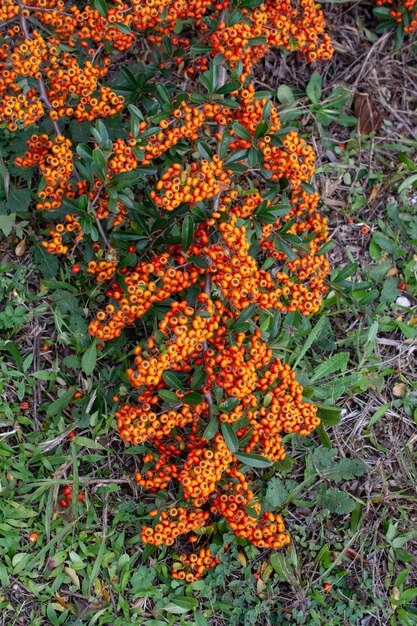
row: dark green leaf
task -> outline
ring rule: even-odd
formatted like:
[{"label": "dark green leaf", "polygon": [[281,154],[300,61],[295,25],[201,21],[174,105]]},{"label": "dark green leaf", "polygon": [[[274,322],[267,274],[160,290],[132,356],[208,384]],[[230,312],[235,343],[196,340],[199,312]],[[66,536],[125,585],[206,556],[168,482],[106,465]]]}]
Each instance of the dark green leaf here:
[{"label": "dark green leaf", "polygon": [[182,247],[185,252],[187,251],[192,243],[194,234],[194,221],[192,215],[186,215],[183,222],[182,227]]},{"label": "dark green leaf", "polygon": [[239,446],[238,441],[236,434],[233,429],[232,425],[224,421],[221,425],[221,430],[226,444],[229,449],[233,453],[237,451]]},{"label": "dark green leaf", "polygon": [[177,405],[181,402],[178,398],[176,394],[172,391],[164,389],[160,389],[157,394],[166,402],[172,405]]},{"label": "dark green leaf", "polygon": [[183,389],[183,385],[181,381],[178,377],[177,375],[170,371],[165,371],[162,375],[163,380],[165,381],[168,386],[174,389]]},{"label": "dark green leaf", "polygon": [[240,452],[235,454],[236,458],[246,465],[257,468],[264,468],[269,467],[273,464],[270,460],[260,455]]},{"label": "dark green leaf", "polygon": [[194,391],[193,391],[186,394],[185,395],[182,400],[184,404],[186,404],[192,406],[196,406],[202,403],[203,401],[203,397],[201,393]]},{"label": "dark green leaf", "polygon": [[214,416],[210,421],[203,433],[203,439],[208,440],[212,440],[215,435],[218,431],[218,419]]}]

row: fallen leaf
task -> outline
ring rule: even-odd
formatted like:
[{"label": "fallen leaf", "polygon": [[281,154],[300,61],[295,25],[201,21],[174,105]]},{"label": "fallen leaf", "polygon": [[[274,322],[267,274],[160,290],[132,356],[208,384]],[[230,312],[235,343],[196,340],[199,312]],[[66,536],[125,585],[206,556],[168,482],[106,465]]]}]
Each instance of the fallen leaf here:
[{"label": "fallen leaf", "polygon": [[257,594],[259,595],[266,589],[266,585],[262,578],[259,578],[257,581]]},{"label": "fallen leaf", "polygon": [[102,595],[102,596],[108,603],[111,599],[110,594],[106,588],[103,588]]},{"label": "fallen leaf", "polygon": [[17,245],[15,249],[15,255],[19,257],[24,255],[23,254],[25,253],[26,245],[26,240],[24,239],[22,239]]},{"label": "fallen leaf", "polygon": [[229,183],[225,181],[218,181],[218,186],[221,192],[223,192],[230,188],[230,183]]},{"label": "fallen leaf", "polygon": [[238,552],[237,558],[240,563],[243,566],[241,567],[246,567],[247,563],[247,562],[246,558],[244,554],[240,552]]},{"label": "fallen leaf", "polygon": [[378,194],[379,188],[376,186],[375,185],[372,189],[370,194],[368,198],[368,202],[372,201]]},{"label": "fallen leaf", "polygon": [[64,571],[69,577],[77,588],[80,588],[80,580],[74,569],[70,567],[64,567]]},{"label": "fallen leaf", "polygon": [[359,134],[369,134],[379,128],[382,122],[382,117],[375,105],[367,94],[362,94],[356,91],[353,101],[353,111],[358,120],[358,128]]},{"label": "fallen leaf", "polygon": [[56,592],[55,596],[59,604],[65,609],[66,609],[70,608],[70,604],[68,603],[67,599],[65,599],[57,593]]},{"label": "fallen leaf", "polygon": [[[400,599],[400,592],[398,588],[394,586],[391,594],[391,598],[396,601]],[[399,606],[395,603],[391,603],[391,607],[395,612],[398,607]]]},{"label": "fallen leaf", "polygon": [[357,560],[364,564],[369,562],[359,553],[352,549],[347,549],[345,553],[345,556],[353,560]]},{"label": "fallen leaf", "polygon": [[397,382],[399,383],[395,383],[392,389],[392,392],[395,397],[404,397],[406,393],[407,387],[406,383],[405,383]]}]

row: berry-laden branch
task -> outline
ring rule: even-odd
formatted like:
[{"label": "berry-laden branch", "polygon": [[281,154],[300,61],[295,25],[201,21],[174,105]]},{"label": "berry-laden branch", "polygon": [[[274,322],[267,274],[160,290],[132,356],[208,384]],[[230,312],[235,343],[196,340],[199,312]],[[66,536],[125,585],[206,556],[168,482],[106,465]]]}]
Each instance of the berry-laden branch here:
[{"label": "berry-laden branch", "polygon": [[[313,1],[248,3],[177,2],[113,4],[102,13],[88,5],[68,9],[62,0],[43,0],[41,7],[0,0],[0,20],[17,21],[9,30],[0,56],[1,94],[0,117],[11,133],[49,117],[56,125],[61,118],[69,132],[51,139],[44,133],[30,136],[25,154],[16,158],[16,165],[37,168],[41,182],[37,196],[37,209],[68,209],[64,222],[56,224],[44,246],[52,254],[66,254],[71,241],[95,256],[88,264],[82,259],[74,266],[106,285],[107,304],[88,325],[100,348],[130,327],[135,339],[134,362],[126,373],[132,388],[114,413],[122,440],[147,447],[135,481],[165,502],[177,500],[179,505],[152,510],[140,533],[145,544],[173,546],[173,577],[191,583],[217,564],[221,554],[211,553],[207,537],[219,532],[219,521],[223,519],[236,536],[261,548],[281,548],[290,542],[281,515],[262,509],[257,472],[284,458],[283,433],[311,434],[319,423],[316,407],[303,399],[303,391],[289,365],[274,355],[272,347],[281,315],[307,316],[320,310],[329,268],[324,252],[328,236],[326,220],[318,210],[318,196],[308,182],[314,171],[314,150],[291,128],[283,128],[273,100],[257,93],[251,81],[253,66],[271,48],[298,49],[309,61],[326,60],[333,54],[321,11]],[[142,101],[136,96],[144,84],[126,67],[118,85],[128,100],[103,83],[119,52],[128,54],[134,45],[143,53],[146,91]],[[92,241],[85,213],[93,206],[102,239],[109,247],[102,221],[119,246],[104,253],[99,243]],[[94,122],[84,144],[77,145],[78,181],[75,176],[72,131],[74,122]],[[28,30],[25,16],[30,14],[51,36]],[[114,115],[120,116],[111,131],[102,120]],[[140,319],[146,331],[135,334],[135,321]],[[29,91],[23,93],[20,78],[28,78]]]},{"label": "berry-laden branch", "polygon": [[384,30],[392,25],[393,22],[397,24],[398,32],[399,37],[403,38],[404,34],[410,34],[417,30],[417,0],[376,0],[376,6],[374,10],[376,16],[382,20],[379,28],[377,28],[377,32]]}]

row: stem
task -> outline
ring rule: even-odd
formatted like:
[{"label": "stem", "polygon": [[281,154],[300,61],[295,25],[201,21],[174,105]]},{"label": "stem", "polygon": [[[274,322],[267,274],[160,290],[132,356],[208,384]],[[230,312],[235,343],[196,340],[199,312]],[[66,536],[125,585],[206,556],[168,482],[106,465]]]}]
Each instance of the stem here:
[{"label": "stem", "polygon": [[100,219],[99,219],[95,210],[95,206],[98,200],[103,189],[105,188],[106,184],[104,181],[99,188],[93,200],[89,205],[89,207],[95,219],[97,227],[107,248],[111,249],[112,247],[105,233],[102,225]]}]

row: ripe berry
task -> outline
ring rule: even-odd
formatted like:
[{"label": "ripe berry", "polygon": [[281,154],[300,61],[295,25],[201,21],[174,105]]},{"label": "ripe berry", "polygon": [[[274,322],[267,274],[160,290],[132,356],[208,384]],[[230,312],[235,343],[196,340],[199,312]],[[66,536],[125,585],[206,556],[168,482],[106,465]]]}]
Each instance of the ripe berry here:
[{"label": "ripe berry", "polygon": [[64,508],[67,508],[69,505],[69,503],[67,499],[66,498],[62,498],[59,502],[60,506]]},{"label": "ripe berry", "polygon": [[402,291],[405,291],[407,288],[407,286],[405,282],[401,282],[399,285],[399,289]]},{"label": "ripe berry", "polygon": [[79,264],[75,264],[74,266],[73,264],[71,271],[75,274],[80,272],[81,270],[81,268]]},{"label": "ripe berry", "polygon": [[76,433],[75,431],[72,431],[67,434],[67,439],[71,440],[72,439],[75,437]]},{"label": "ripe berry", "polygon": [[29,535],[29,539],[32,543],[36,543],[38,539],[38,534],[35,532],[34,532]]}]

